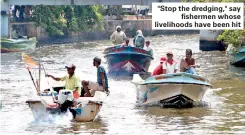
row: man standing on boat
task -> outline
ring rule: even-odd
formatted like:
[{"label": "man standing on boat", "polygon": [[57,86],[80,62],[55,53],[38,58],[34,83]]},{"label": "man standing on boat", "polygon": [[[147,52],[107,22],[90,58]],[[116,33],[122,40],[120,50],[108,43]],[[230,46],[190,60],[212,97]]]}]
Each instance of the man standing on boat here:
[{"label": "man standing on boat", "polygon": [[167,60],[162,64],[163,66],[163,74],[169,74],[176,73],[178,69],[177,63],[173,58],[173,54],[170,50],[167,54]]},{"label": "man standing on boat", "polygon": [[158,65],[154,71],[153,70],[152,76],[159,75],[163,74],[163,70],[162,65],[166,60],[166,57],[161,57],[160,61],[160,65]]},{"label": "man standing on boat", "polygon": [[[106,72],[103,66],[99,65],[101,64],[101,59],[97,57],[96,56],[93,60],[93,64],[97,69],[97,82],[86,81],[84,80],[83,79],[82,84],[83,88],[86,93],[85,92],[85,97],[90,97],[94,96],[95,92],[98,91],[102,91],[109,92],[108,87],[108,80]],[[90,88],[90,92],[89,90]]]},{"label": "man standing on boat", "polygon": [[122,42],[123,44],[126,38],[126,34],[122,31],[121,30],[121,26],[117,26],[116,29],[116,30],[110,37],[110,38],[112,41],[114,45],[119,45],[120,44],[121,46]]},{"label": "man standing on boat", "polygon": [[[65,81],[65,89],[68,89],[73,91],[73,94],[75,98],[78,98],[80,96],[81,92],[80,80],[79,78],[75,76],[75,70],[76,66],[72,64],[65,66],[66,70],[67,68],[68,75],[65,76],[61,78],[57,78],[51,75],[46,75],[49,77],[50,77],[56,81]],[[66,112],[68,108],[72,106],[74,102],[67,100],[61,105],[61,112]]]},{"label": "man standing on boat", "polygon": [[134,46],[142,49],[144,48],[145,40],[145,39],[141,30],[139,30],[135,33],[138,34],[134,37],[133,42]]}]

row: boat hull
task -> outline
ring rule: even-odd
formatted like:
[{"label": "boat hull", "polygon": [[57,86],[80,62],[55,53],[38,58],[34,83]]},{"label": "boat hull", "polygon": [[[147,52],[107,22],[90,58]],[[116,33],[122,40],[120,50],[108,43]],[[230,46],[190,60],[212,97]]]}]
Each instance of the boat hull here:
[{"label": "boat hull", "polygon": [[105,53],[105,57],[107,61],[108,67],[108,75],[111,76],[131,76],[136,73],[145,73],[147,72],[151,62],[153,59],[153,57],[152,56],[148,54],[148,52],[142,49],[133,47],[113,47],[115,48],[106,49]]},{"label": "boat hull", "polygon": [[163,105],[175,105],[181,107],[185,105],[190,103],[193,104],[201,101],[207,89],[208,89],[212,86],[208,83],[208,80],[200,76],[187,73],[176,73],[174,74],[166,74],[155,76],[149,77],[148,79],[144,80],[139,80],[142,78],[136,78],[140,76],[134,76],[134,78],[132,82],[135,84],[137,93],[137,100],[139,104],[146,105],[160,103]]},{"label": "boat hull", "polygon": [[[190,84],[154,84],[152,85],[141,85],[137,87],[137,99],[139,103],[148,104],[159,102],[160,102],[166,105],[175,105],[173,104],[180,105],[186,105],[184,104],[189,103],[199,102],[201,101],[204,94],[208,88],[207,86]],[[183,99],[183,100],[181,99],[182,97]]]},{"label": "boat hull", "polygon": [[245,47],[244,47],[236,54],[235,54],[234,58],[231,63],[231,64],[236,66],[245,67]]},{"label": "boat hull", "polygon": [[[39,99],[29,99],[31,100],[27,100],[26,102],[29,106],[31,109],[33,116],[35,120],[49,120],[49,117],[46,116],[49,116],[51,114],[61,114],[59,107],[55,106],[46,107]],[[75,120],[78,122],[89,122],[94,120],[98,114],[102,106],[102,103],[94,102],[95,101],[90,101],[84,106],[79,106],[78,108],[74,109],[73,109],[76,113]],[[52,97],[50,96],[44,96],[40,98],[44,99],[48,104],[53,104]],[[50,118],[51,120],[53,119],[51,118]],[[80,98],[82,98],[81,96]]]},{"label": "boat hull", "polygon": [[35,50],[37,41],[35,37],[27,39],[1,39],[1,53],[20,52],[23,51],[30,51]]}]

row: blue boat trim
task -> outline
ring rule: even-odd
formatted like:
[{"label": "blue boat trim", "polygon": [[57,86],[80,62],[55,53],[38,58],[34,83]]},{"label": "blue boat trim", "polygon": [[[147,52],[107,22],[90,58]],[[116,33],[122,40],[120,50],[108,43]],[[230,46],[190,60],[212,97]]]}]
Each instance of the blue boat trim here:
[{"label": "blue boat trim", "polygon": [[150,89],[149,92],[151,93],[155,91],[159,88],[159,86],[157,87],[148,88]]},{"label": "blue boat trim", "polygon": [[82,109],[80,108],[76,108],[78,109],[73,109],[75,110],[77,115],[81,115],[82,113]]}]

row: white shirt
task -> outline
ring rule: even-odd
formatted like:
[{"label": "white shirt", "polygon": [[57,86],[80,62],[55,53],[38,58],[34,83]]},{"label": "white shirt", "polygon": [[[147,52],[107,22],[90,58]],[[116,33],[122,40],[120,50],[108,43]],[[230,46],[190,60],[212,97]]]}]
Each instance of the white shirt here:
[{"label": "white shirt", "polygon": [[126,38],[126,36],[124,32],[122,31],[118,32],[116,31],[111,35],[110,39],[114,42],[115,45],[122,44]]},{"label": "white shirt", "polygon": [[145,46],[144,45],[144,50],[148,51],[152,50],[152,48],[148,46],[149,47]]},{"label": "white shirt", "polygon": [[162,65],[163,69],[166,69],[166,74],[170,74],[174,73],[174,70],[178,70],[177,62],[175,61],[174,60],[172,65],[165,61]]}]

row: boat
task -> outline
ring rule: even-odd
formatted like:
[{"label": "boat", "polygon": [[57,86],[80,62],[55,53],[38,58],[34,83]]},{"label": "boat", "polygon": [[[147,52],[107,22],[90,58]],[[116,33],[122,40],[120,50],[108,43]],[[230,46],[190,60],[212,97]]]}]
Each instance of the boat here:
[{"label": "boat", "polygon": [[122,46],[118,45],[117,46],[106,48],[104,52],[105,56],[104,56],[107,62],[108,66],[108,75],[111,76],[133,76],[133,74],[140,73],[147,73],[148,71],[148,69],[153,58],[149,53],[149,52],[143,49],[129,46],[125,47],[120,47]]},{"label": "boat", "polygon": [[[77,103],[76,107],[74,107],[70,108],[71,113],[72,111],[76,113],[74,120],[78,122],[89,122],[93,121],[97,118],[102,106],[105,99],[107,95],[104,92],[96,91],[94,97],[80,97],[73,100]],[[52,93],[42,92],[40,96],[35,98],[28,99],[26,102],[31,110],[35,120],[37,121],[42,120],[52,120],[53,118],[48,116],[58,115],[62,115],[61,110],[58,104],[53,101]],[[73,97],[71,90],[64,90],[60,89],[58,95],[69,92]],[[64,100],[58,96],[58,103],[61,103],[60,100]],[[64,94],[65,99],[68,96]],[[58,94],[54,94],[55,96]]]},{"label": "boat", "polygon": [[245,46],[243,46],[238,53],[234,53],[236,54],[234,55],[232,61],[231,59],[231,64],[236,66],[245,67]]},{"label": "boat", "polygon": [[141,105],[146,105],[159,104],[165,107],[183,107],[192,106],[201,102],[206,90],[213,86],[208,82],[208,80],[201,76],[183,72],[179,72],[181,73],[168,74],[164,74],[155,76],[147,77],[143,77],[137,74],[136,73],[133,77],[132,83],[135,84],[137,92],[137,102]]},{"label": "boat", "polygon": [[33,37],[28,39],[26,38],[11,39],[5,38],[1,38],[1,53],[19,52],[26,51],[30,51],[35,50],[37,42],[36,37]]},{"label": "boat", "polygon": [[[31,98],[26,100],[26,102],[29,106],[32,112],[35,119],[36,120],[51,120],[52,122],[53,118],[52,115],[54,114],[58,116],[63,116],[63,114],[65,114],[69,113],[69,111],[61,112],[61,107],[65,102],[66,101],[71,101],[73,105],[69,107],[69,109],[73,116],[73,119],[78,122],[85,122],[94,121],[97,117],[102,105],[108,94],[104,92],[96,91],[94,96],[92,97],[77,97],[73,94],[72,90],[68,90],[64,89],[64,86],[52,87],[49,82],[47,77],[46,79],[48,85],[48,89],[40,90],[41,78],[42,71],[44,71],[46,77],[47,74],[42,64],[38,63],[31,59],[31,57],[24,53],[22,53],[22,58],[24,62],[28,65],[27,68],[28,71],[32,81],[37,93],[37,96]],[[39,78],[33,78],[32,71],[34,69],[33,73],[37,73],[38,72],[34,70],[39,70],[38,74],[40,75],[34,75]],[[84,95],[82,91],[81,96],[83,96]]]}]

